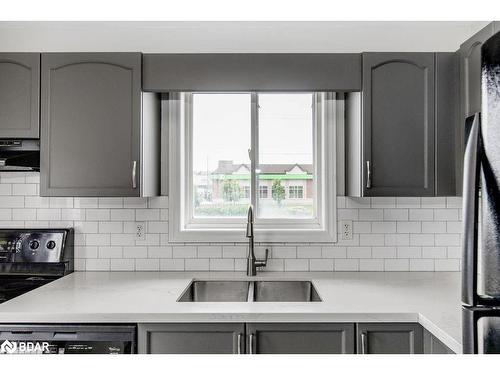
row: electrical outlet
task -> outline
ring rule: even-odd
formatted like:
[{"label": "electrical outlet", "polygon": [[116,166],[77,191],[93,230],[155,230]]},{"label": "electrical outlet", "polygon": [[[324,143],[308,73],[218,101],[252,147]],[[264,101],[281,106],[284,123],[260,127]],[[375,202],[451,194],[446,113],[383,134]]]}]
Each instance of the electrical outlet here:
[{"label": "electrical outlet", "polygon": [[136,225],[136,239],[137,241],[141,241],[145,239],[145,225],[147,225],[143,222],[137,222]]},{"label": "electrical outlet", "polygon": [[353,236],[352,225],[352,221],[348,220],[344,220],[346,221],[341,221],[342,239],[345,240],[352,240]]}]

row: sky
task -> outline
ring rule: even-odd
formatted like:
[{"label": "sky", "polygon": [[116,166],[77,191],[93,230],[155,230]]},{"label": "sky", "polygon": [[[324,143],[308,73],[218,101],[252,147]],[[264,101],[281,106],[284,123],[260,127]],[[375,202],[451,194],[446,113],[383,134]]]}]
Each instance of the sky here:
[{"label": "sky", "polygon": [[[218,160],[232,160],[236,163],[249,163],[248,151],[251,143],[251,97],[249,93],[223,94],[205,94],[199,93],[193,95],[193,171],[212,171],[217,168]],[[259,131],[260,163],[307,163],[312,164],[312,93],[270,94],[259,94]]]}]

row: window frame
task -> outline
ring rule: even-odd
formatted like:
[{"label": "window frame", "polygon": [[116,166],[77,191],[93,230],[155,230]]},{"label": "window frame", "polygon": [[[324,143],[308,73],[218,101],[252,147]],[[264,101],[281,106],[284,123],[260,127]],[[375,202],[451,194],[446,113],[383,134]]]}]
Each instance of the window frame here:
[{"label": "window frame", "polygon": [[[192,142],[193,138],[192,109],[192,92],[169,93],[166,106],[166,116],[169,135],[169,191],[170,198],[169,217],[169,242],[245,242],[244,233],[246,218],[197,218],[193,217],[193,203]],[[255,218],[256,242],[333,242],[337,241],[336,218],[336,124],[341,117],[337,115],[336,92],[311,92],[313,99],[313,132],[314,200],[316,217],[311,219],[291,219]],[[237,92],[251,95],[251,141],[250,150],[251,180],[250,201],[258,213],[259,188],[256,170],[258,163],[258,92]],[[277,93],[281,92],[264,92],[263,94]]]}]

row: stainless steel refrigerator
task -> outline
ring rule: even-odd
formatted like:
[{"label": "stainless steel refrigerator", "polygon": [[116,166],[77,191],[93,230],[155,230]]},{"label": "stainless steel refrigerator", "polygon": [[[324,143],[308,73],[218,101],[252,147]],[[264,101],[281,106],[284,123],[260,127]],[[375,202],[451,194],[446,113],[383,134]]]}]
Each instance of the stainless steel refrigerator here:
[{"label": "stainless steel refrigerator", "polygon": [[481,112],[467,119],[465,124],[467,140],[464,162],[463,217],[464,230],[463,245],[462,299],[463,307],[463,343],[464,353],[500,353],[500,33],[497,33],[483,44],[481,52],[481,91],[482,103]]}]

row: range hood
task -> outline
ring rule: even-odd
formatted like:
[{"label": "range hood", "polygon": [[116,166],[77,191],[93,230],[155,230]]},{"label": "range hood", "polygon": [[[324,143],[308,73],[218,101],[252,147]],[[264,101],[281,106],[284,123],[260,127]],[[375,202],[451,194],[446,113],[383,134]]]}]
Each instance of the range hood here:
[{"label": "range hood", "polygon": [[0,171],[39,171],[40,167],[40,143],[38,139],[0,139]]}]

